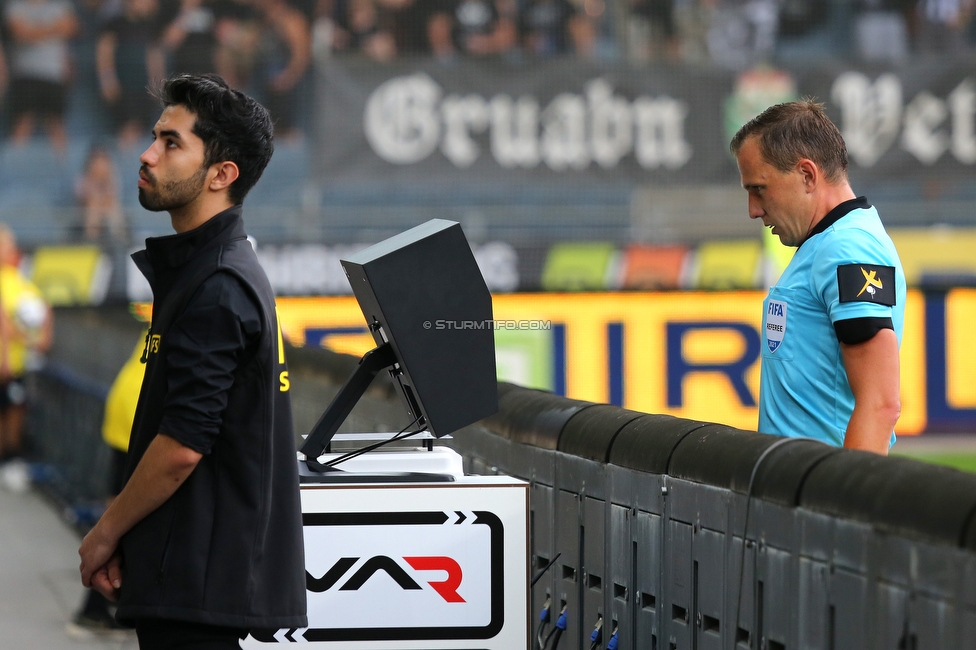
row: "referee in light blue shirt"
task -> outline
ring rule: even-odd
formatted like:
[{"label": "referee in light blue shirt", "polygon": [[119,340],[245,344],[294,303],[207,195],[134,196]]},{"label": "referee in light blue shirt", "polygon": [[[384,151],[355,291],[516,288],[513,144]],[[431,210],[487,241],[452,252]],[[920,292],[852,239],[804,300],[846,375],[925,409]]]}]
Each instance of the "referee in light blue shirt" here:
[{"label": "referee in light blue shirt", "polygon": [[791,262],[764,302],[759,431],[791,437],[812,437],[834,445],[886,454],[894,439],[893,429],[900,414],[899,381],[899,347],[903,330],[906,283],[898,255],[875,210],[864,197],[856,197],[847,179],[848,153],[840,132],[825,114],[821,105],[808,100],[773,106],[742,127],[731,142],[731,152],[736,156],[743,188],[748,191],[749,217],[762,220],[785,245],[799,247]]}]

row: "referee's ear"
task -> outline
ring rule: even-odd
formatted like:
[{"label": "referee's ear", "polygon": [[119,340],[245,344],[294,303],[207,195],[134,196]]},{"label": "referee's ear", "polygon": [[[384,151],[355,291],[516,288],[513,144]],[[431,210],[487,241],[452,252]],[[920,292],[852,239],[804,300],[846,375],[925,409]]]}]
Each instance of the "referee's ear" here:
[{"label": "referee's ear", "polygon": [[822,173],[816,163],[806,158],[802,158],[797,162],[796,169],[800,176],[808,194],[814,191],[822,179]]}]

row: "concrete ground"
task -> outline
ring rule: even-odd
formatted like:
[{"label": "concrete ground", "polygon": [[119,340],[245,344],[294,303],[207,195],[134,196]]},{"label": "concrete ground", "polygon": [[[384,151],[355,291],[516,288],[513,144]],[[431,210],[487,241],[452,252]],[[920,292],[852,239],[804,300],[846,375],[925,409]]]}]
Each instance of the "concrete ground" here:
[{"label": "concrete ground", "polygon": [[976,454],[976,434],[946,434],[929,433],[918,436],[899,436],[891,451],[895,454],[912,456],[923,455],[966,453]]},{"label": "concrete ground", "polygon": [[134,634],[130,633],[121,638],[106,639],[96,637],[80,640],[69,637],[65,627],[81,603],[85,592],[80,582],[78,550],[80,539],[76,532],[63,521],[50,502],[32,489],[19,493],[0,488],[0,650],[133,650],[138,647]]}]

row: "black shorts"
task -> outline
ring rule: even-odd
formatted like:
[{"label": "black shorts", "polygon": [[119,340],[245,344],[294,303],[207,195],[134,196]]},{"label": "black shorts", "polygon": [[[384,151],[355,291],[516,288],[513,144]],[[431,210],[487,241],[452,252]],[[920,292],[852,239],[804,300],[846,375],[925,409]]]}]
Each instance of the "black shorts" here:
[{"label": "black shorts", "polygon": [[33,113],[39,116],[60,118],[64,113],[66,104],[67,90],[65,84],[36,79],[16,77],[12,80],[9,94],[11,111],[14,117],[27,113]]},{"label": "black shorts", "polygon": [[246,637],[248,631],[243,629],[220,627],[188,622],[162,619],[140,619],[135,624],[140,650],[228,650],[240,648],[240,640]]},{"label": "black shorts", "polygon": [[115,127],[119,129],[131,122],[137,122],[139,126],[144,126],[147,133],[151,128],[159,114],[159,105],[149,94],[146,89],[129,89],[123,88],[119,99],[111,106]]},{"label": "black shorts", "polygon": [[22,376],[18,376],[0,384],[0,411],[12,406],[22,405],[26,403],[27,394],[26,385]]}]

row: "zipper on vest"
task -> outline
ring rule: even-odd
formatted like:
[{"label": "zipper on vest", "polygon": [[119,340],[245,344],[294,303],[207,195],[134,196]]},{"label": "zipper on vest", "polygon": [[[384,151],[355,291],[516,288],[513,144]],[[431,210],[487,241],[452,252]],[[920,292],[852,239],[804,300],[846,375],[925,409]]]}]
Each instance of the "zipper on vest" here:
[{"label": "zipper on vest", "polygon": [[140,360],[141,364],[146,364],[148,360],[150,340],[151,340],[152,328],[151,324],[147,331],[146,338],[145,336],[144,350]]}]

